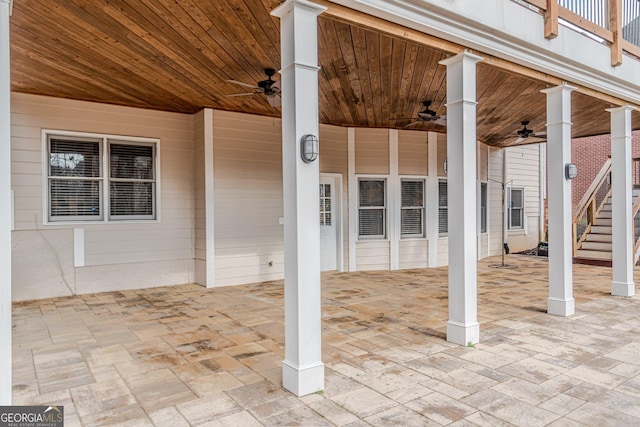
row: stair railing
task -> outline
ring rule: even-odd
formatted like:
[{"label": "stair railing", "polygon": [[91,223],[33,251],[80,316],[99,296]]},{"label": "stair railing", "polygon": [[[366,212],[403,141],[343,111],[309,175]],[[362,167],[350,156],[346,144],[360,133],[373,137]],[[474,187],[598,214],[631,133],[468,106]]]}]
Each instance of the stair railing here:
[{"label": "stair railing", "polygon": [[636,262],[638,257],[638,253],[640,249],[640,197],[637,197],[633,205],[633,210],[632,208],[633,215],[634,245],[634,262]]},{"label": "stair railing", "polygon": [[[599,212],[610,195],[611,191],[611,182],[610,178],[611,166],[611,159],[607,159],[602,167],[578,204],[576,208],[573,220],[573,254],[575,258],[577,251],[581,246],[587,235],[590,231]],[[640,222],[639,225],[639,233],[640,231]]]}]

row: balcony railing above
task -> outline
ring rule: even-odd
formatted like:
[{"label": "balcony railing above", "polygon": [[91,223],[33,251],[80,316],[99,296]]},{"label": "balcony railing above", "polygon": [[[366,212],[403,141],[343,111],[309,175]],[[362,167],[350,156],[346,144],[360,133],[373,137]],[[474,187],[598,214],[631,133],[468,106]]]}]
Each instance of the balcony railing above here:
[{"label": "balcony railing above", "polygon": [[640,60],[640,0],[512,0],[520,4],[527,5],[545,16],[545,38],[555,38],[558,34],[558,25],[561,23],[584,32],[594,38],[608,44],[611,49],[611,62],[613,66],[621,65],[624,52]]}]

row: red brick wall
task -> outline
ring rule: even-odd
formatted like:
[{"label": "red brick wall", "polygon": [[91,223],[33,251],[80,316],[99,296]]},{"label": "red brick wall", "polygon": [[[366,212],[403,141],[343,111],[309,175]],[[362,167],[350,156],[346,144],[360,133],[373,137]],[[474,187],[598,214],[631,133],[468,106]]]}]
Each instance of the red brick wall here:
[{"label": "red brick wall", "polygon": [[[572,200],[574,209],[579,202],[606,160],[611,155],[611,146],[610,135],[601,135],[592,137],[572,139],[572,161],[578,168],[578,175],[572,182]],[[640,131],[633,132],[632,149],[632,153],[633,157],[640,157]]]}]

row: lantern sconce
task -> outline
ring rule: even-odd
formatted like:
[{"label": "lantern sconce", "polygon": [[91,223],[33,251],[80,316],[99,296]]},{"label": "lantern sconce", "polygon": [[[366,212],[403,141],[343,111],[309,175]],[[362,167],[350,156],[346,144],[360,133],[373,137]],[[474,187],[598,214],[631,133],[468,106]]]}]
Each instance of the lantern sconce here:
[{"label": "lantern sconce", "polygon": [[300,154],[302,159],[305,163],[309,163],[314,161],[318,158],[319,150],[319,146],[318,139],[315,135],[307,134],[300,139],[301,147]]},{"label": "lantern sconce", "polygon": [[574,163],[569,163],[565,165],[565,175],[566,179],[571,180],[577,177],[578,171],[577,167]]}]

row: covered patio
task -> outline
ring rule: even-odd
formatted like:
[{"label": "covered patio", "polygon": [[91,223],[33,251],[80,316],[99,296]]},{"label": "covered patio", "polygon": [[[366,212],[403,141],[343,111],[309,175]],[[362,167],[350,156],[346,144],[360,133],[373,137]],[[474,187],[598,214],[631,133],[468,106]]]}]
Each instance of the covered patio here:
[{"label": "covered patio", "polygon": [[445,341],[448,268],[322,274],[322,358],[326,366],[326,390],[299,398],[281,388],[284,351],[283,281],[211,289],[190,285],[94,294],[16,303],[13,312],[13,404],[64,404],[66,425],[254,425],[634,425],[640,423],[640,363],[636,356],[640,347],[640,302],[637,296],[625,298],[610,296],[611,270],[603,267],[574,265],[576,315],[569,317],[547,316],[548,268],[546,258],[512,255],[506,261],[518,268],[493,268],[501,259],[491,258],[478,262],[478,317],[481,324],[481,343],[466,348]]}]

